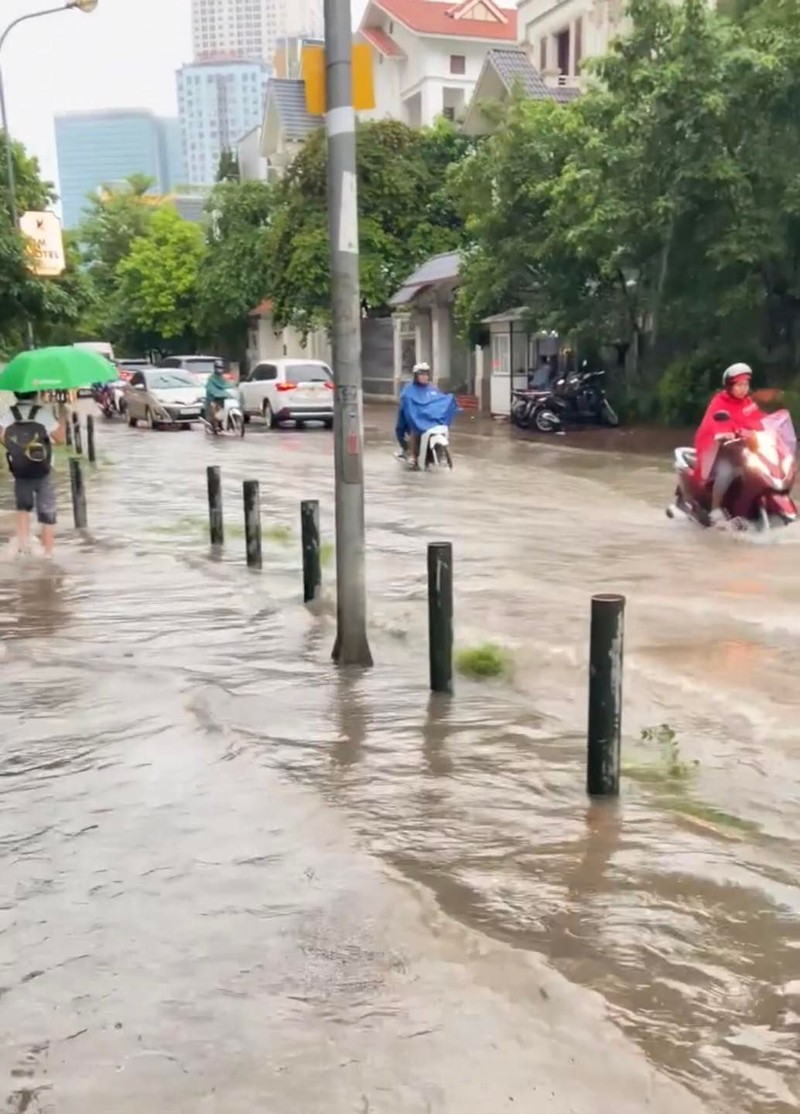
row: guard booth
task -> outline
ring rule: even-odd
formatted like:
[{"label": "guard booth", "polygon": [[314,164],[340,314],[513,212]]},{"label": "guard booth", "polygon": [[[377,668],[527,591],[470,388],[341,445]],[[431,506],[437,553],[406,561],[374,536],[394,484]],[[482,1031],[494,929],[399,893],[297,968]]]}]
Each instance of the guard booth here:
[{"label": "guard booth", "polygon": [[542,357],[555,358],[557,367],[561,370],[566,369],[570,354],[567,348],[563,347],[557,333],[532,330],[530,325],[531,313],[529,307],[518,307],[483,319],[482,324],[489,328],[490,384],[490,411],[493,416],[509,417],[511,408],[512,390],[526,390],[529,370],[537,367]]}]

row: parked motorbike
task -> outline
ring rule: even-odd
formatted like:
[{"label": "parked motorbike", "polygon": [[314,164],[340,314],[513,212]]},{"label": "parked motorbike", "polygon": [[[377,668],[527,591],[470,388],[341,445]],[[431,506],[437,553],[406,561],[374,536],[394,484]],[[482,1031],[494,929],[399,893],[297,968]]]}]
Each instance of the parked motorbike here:
[{"label": "parked motorbike", "polygon": [[244,437],[245,429],[244,418],[239,399],[228,395],[221,403],[221,410],[214,419],[209,420],[208,413],[208,405],[201,419],[206,433],[215,436]]},{"label": "parked motorbike", "polygon": [[607,398],[602,382],[606,372],[602,370],[591,371],[582,369],[581,371],[559,379],[554,385],[548,401],[549,408],[558,415],[564,424],[598,423],[614,427],[619,426],[619,418]]},{"label": "parked motorbike", "polygon": [[521,429],[535,429],[542,433],[560,432],[562,428],[562,421],[551,405],[552,392],[537,390],[513,390],[512,394],[511,419],[512,423]]},{"label": "parked motorbike", "polygon": [[[765,530],[796,521],[798,512],[790,493],[796,477],[796,453],[797,439],[789,411],[782,410],[765,417],[762,431],[743,431],[718,441],[714,457],[701,476],[698,471],[695,449],[686,447],[676,449],[674,459],[677,484],[674,503],[667,508],[667,517],[674,518],[680,513],[703,526],[710,526],[711,491],[715,466],[725,457],[736,467],[738,474],[729,487],[723,502],[723,509],[729,518],[739,526]],[[712,417],[720,423],[731,421],[728,413],[720,410]]]},{"label": "parked motorbike", "polygon": [[106,419],[110,420],[125,417],[126,407],[124,395],[125,381],[120,380],[105,384],[92,390],[92,396]]}]

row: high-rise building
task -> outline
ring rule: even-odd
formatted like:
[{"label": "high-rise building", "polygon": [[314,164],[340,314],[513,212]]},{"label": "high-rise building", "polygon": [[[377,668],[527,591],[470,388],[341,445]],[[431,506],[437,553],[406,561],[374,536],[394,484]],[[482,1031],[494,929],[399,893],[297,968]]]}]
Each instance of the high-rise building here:
[{"label": "high-rise building", "polygon": [[81,220],[89,195],[97,192],[100,187],[119,183],[133,174],[143,174],[153,179],[153,192],[161,194],[169,192],[180,179],[181,155],[177,121],[158,117],[148,110],[112,110],[68,113],[56,116],[55,127],[59,182],[64,227],[75,228]]},{"label": "high-rise building", "polygon": [[214,182],[222,150],[235,151],[238,140],[261,122],[269,71],[265,64],[257,61],[235,61],[216,60],[184,66],[177,72],[178,99],[185,179],[189,185],[207,185]]},{"label": "high-rise building", "polygon": [[221,58],[251,58],[271,62],[274,55],[277,40],[288,35],[304,35],[318,38],[323,34],[322,0],[290,0],[262,0],[192,0],[192,25],[194,56],[196,60],[217,60]]}]

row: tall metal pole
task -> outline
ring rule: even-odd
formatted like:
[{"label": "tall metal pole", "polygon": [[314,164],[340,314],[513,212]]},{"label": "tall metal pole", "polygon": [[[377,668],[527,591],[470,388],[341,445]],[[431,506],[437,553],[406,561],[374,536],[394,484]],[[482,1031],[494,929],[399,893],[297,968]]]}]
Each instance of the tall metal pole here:
[{"label": "tall metal pole", "polygon": [[[6,154],[6,166],[10,213],[14,230],[19,233],[19,214],[17,206],[15,173],[12,148],[12,141],[9,129],[2,71],[0,66],[0,118]],[[26,14],[15,19],[8,25],[0,36],[0,53],[9,34],[15,27],[24,22],[73,8],[90,12],[97,6],[97,0],[73,0],[58,6]],[[32,322],[26,317],[26,327],[28,347],[33,348],[35,344]]]},{"label": "tall metal pole", "polygon": [[363,460],[363,412],[361,356],[359,264],[355,115],[353,107],[351,64],[352,38],[350,0],[324,0],[326,77],[326,110],[329,230],[331,255],[332,353],[335,384],[334,442],[337,586],[337,635],[332,657],[340,665],[372,666],[366,623],[365,536]]}]

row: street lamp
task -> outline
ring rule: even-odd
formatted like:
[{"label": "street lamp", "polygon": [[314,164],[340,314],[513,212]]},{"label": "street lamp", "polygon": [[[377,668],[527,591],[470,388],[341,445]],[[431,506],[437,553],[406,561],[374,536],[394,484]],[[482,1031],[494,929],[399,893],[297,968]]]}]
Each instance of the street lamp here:
[{"label": "street lamp", "polygon": [[[16,190],[11,139],[9,132],[2,72],[0,67],[0,124],[3,133],[6,152],[6,162],[11,215],[14,228],[19,228],[19,217],[16,201]],[[87,13],[94,11],[98,4],[98,0],[68,0],[59,6],[25,14],[12,21],[0,35],[0,53],[9,34],[15,27],[24,22],[66,10],[73,9]]]}]

